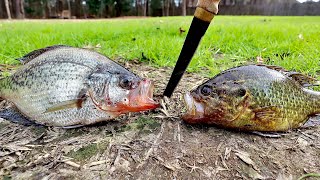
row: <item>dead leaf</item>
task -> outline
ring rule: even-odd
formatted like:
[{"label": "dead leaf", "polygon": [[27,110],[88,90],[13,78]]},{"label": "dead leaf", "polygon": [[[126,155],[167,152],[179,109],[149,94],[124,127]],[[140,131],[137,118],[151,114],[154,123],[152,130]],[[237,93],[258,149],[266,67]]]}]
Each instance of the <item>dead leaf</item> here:
[{"label": "dead leaf", "polygon": [[255,170],[253,168],[249,167],[248,166],[247,172],[249,177],[253,179],[267,179],[264,177]]},{"label": "dead leaf", "polygon": [[255,170],[259,170],[258,169],[256,166],[255,162],[250,158],[250,154],[246,152],[238,150],[237,149],[235,155],[239,158],[244,162],[249,165],[251,165]]},{"label": "dead leaf", "polygon": [[180,27],[179,29],[180,35],[185,32],[187,31],[185,30]]},{"label": "dead leaf", "polygon": [[88,49],[93,50],[101,48],[101,46],[99,42],[98,44],[94,45],[89,44],[82,47],[85,49]]},{"label": "dead leaf", "polygon": [[264,63],[264,61],[262,57],[258,56],[256,58],[257,63]]},{"label": "dead leaf", "polygon": [[227,147],[225,148],[224,159],[227,160],[228,160],[228,159],[230,156],[231,148]]},{"label": "dead leaf", "polygon": [[297,142],[298,146],[302,149],[304,149],[311,143],[307,143],[309,142],[304,139],[300,137],[299,137],[296,142]]},{"label": "dead leaf", "polygon": [[4,145],[3,147],[10,150],[11,151],[15,152],[16,151],[31,151],[32,149],[26,147],[13,144],[7,144],[9,145]]},{"label": "dead leaf", "polygon": [[76,168],[80,168],[81,166],[78,164],[74,162],[70,161],[65,161],[64,163]]}]

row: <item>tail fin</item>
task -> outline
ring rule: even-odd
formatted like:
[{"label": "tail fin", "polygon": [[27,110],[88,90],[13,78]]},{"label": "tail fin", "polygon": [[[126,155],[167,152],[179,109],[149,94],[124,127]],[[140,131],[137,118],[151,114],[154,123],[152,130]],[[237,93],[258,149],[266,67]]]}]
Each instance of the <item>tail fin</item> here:
[{"label": "tail fin", "polygon": [[2,94],[3,84],[2,84],[4,77],[0,77],[0,101],[2,100],[1,96],[2,98]]},{"label": "tail fin", "polygon": [[0,77],[0,101],[2,99],[4,95],[4,91],[6,88],[6,77]]}]

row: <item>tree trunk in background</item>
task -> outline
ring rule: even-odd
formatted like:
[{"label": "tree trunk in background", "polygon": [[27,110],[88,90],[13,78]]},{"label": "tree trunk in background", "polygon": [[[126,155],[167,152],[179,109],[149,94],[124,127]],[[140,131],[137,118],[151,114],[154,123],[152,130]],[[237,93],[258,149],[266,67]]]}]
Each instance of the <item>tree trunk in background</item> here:
[{"label": "tree trunk in background", "polygon": [[148,12],[149,0],[145,0],[144,2],[143,15],[144,16],[148,16]]},{"label": "tree trunk in background", "polygon": [[167,0],[167,5],[166,12],[167,16],[169,16],[170,8],[170,0]]},{"label": "tree trunk in background", "polygon": [[15,14],[15,18],[19,19],[23,19],[24,17],[24,0],[14,0],[14,9],[13,7]]},{"label": "tree trunk in background", "polygon": [[173,17],[175,14],[175,8],[176,8],[175,4],[175,0],[171,0],[170,4],[171,8],[171,13]]},{"label": "tree trunk in background", "polygon": [[6,12],[4,5],[4,1],[0,1],[0,18],[6,17],[6,14],[3,12]]},{"label": "tree trunk in background", "polygon": [[45,6],[45,14],[46,18],[49,18],[51,15],[51,6],[49,1],[46,1]]},{"label": "tree trunk in background", "polygon": [[120,17],[122,14],[122,5],[121,0],[116,0],[115,3],[116,1],[115,8],[116,14],[115,12],[116,16],[116,17]]},{"label": "tree trunk in background", "polygon": [[102,18],[104,17],[104,11],[105,7],[104,2],[105,1],[101,0],[100,7],[99,11],[100,11],[99,15],[101,19]]},{"label": "tree trunk in background", "polygon": [[42,18],[44,19],[48,18],[48,14],[46,10],[47,8],[46,9],[47,3],[42,0],[40,5],[43,7],[41,7],[42,11]]},{"label": "tree trunk in background", "polygon": [[81,2],[83,1],[79,0],[75,0],[75,4],[74,2],[75,6],[75,14],[74,15],[78,18],[82,17],[82,11],[83,7],[82,9],[82,3]]},{"label": "tree trunk in background", "polygon": [[9,4],[8,0],[4,0],[5,2],[5,6],[7,14],[8,19],[11,19],[11,14],[9,6]]},{"label": "tree trunk in background", "polygon": [[24,5],[24,0],[21,0],[20,3],[20,8],[22,9],[20,9],[22,16],[23,20],[25,18],[25,14]]},{"label": "tree trunk in background", "polygon": [[67,0],[67,4],[69,13],[69,17],[70,19],[72,15],[71,12],[72,12],[71,9],[71,4],[70,0]]},{"label": "tree trunk in background", "polygon": [[182,16],[186,16],[186,3],[187,5],[186,0],[182,0],[181,9],[182,7]]},{"label": "tree trunk in background", "polygon": [[138,0],[135,0],[135,10],[136,16],[140,15],[138,13],[139,8],[138,10]]},{"label": "tree trunk in background", "polygon": [[164,9],[163,13],[165,13],[162,15],[167,16],[169,16],[170,2],[170,0],[164,0],[164,4],[163,2],[164,6],[163,10]]}]

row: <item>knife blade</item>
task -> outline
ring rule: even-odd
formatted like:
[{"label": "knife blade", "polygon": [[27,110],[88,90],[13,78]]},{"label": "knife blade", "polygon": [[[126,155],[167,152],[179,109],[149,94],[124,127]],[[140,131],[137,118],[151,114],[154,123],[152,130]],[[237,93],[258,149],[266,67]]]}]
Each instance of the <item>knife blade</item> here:
[{"label": "knife blade", "polygon": [[[218,4],[220,0],[199,0],[195,13],[186,38],[176,64],[170,78],[165,90],[163,96],[171,97],[176,87],[181,79],[189,64],[202,38],[209,26],[211,21],[216,13],[218,12]],[[208,9],[214,12],[214,13],[210,12]]]}]

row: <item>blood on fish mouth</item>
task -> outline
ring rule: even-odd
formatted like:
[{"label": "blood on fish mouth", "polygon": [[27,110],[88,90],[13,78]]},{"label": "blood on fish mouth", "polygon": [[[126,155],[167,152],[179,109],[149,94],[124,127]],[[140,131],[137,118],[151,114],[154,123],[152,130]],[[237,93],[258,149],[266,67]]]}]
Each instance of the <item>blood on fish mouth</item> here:
[{"label": "blood on fish mouth", "polygon": [[153,82],[147,79],[145,79],[140,82],[138,87],[135,89],[130,91],[129,96],[128,94],[129,103],[126,105],[124,105],[127,110],[131,112],[135,112],[139,111],[155,109],[155,108],[159,107],[159,104],[153,100],[153,94],[154,86]]}]

